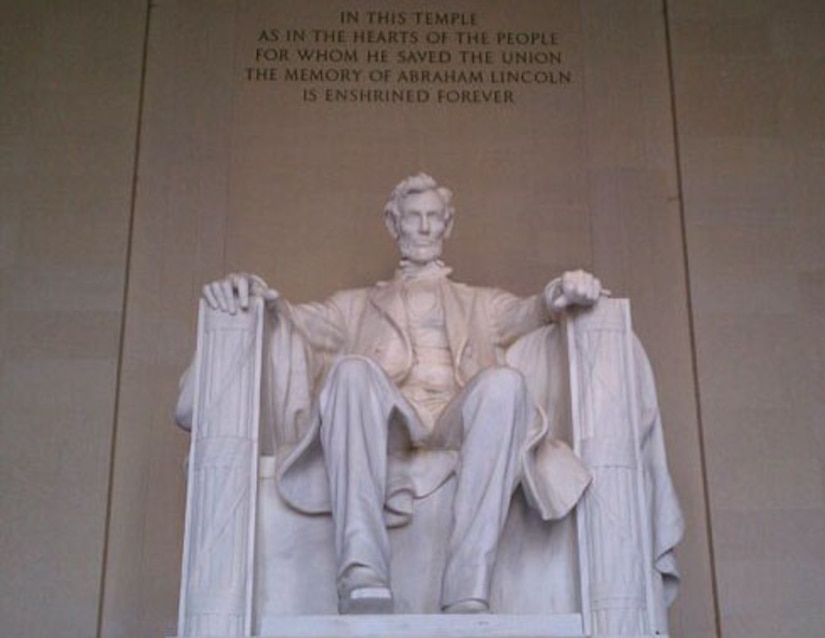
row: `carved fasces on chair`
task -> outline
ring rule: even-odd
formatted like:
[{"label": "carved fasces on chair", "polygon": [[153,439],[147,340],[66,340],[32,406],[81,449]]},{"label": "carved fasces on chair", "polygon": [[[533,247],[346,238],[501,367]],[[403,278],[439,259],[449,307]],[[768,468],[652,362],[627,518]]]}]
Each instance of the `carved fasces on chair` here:
[{"label": "carved fasces on chair", "polygon": [[655,631],[650,532],[648,528],[639,433],[640,420],[629,304],[627,300],[602,299],[594,308],[570,316],[565,323],[570,370],[571,412],[575,449],[592,473],[593,481],[577,510],[583,617],[587,635],[652,635]]},{"label": "carved fasces on chair", "polygon": [[179,636],[252,636],[252,617],[255,510],[257,493],[263,311],[262,300],[254,299],[250,311],[233,314],[212,310],[202,301],[200,305],[197,350],[195,365],[195,399],[188,473],[186,519],[179,617]]}]

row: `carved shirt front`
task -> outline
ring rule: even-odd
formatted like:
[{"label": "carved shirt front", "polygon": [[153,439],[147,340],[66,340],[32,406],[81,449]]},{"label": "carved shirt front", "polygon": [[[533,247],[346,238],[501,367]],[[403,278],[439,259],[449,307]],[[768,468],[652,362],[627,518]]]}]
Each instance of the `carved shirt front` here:
[{"label": "carved shirt front", "polygon": [[399,389],[414,407],[424,425],[431,431],[438,416],[457,391],[452,355],[446,328],[445,314],[441,290],[442,277],[413,277],[405,281],[402,292],[413,359],[412,368]]}]

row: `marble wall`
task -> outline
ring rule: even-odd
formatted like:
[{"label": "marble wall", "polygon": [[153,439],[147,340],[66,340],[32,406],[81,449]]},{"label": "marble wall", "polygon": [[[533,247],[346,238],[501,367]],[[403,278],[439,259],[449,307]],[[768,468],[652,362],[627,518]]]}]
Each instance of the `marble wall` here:
[{"label": "marble wall", "polygon": [[0,5],[0,66],[0,142],[2,149],[0,223],[0,635],[68,636],[86,638],[96,634],[102,590],[111,463],[137,132],[146,7],[144,1],[96,2],[5,2]]},{"label": "marble wall", "polygon": [[825,42],[825,10],[818,2],[695,2],[671,4],[673,68],[700,403],[721,631],[723,636],[821,635],[825,624],[825,481],[825,249]]},{"label": "marble wall", "polygon": [[[257,160],[274,160],[268,178],[288,185],[288,165],[303,161],[303,154],[259,147],[239,147],[237,130],[219,124],[258,108],[254,100],[222,90],[234,81],[231,60],[238,15],[232,2],[204,2],[196,13],[184,2],[154,1],[146,58],[146,1],[3,3],[0,15],[3,51],[2,141],[0,251],[0,634],[122,636],[171,634],[175,631],[186,437],[170,424],[176,376],[191,352],[195,301],[202,280],[242,265],[271,275],[292,296],[309,298],[345,284],[380,277],[393,259],[388,250],[363,263],[355,250],[331,251],[308,276],[249,229],[261,226],[310,240],[319,227],[261,215],[272,202],[242,181]],[[582,264],[604,273],[611,286],[634,299],[637,323],[659,374],[672,468],[686,507],[689,536],[681,552],[686,586],[670,620],[676,637],[816,635],[825,623],[825,502],[822,380],[825,376],[825,242],[823,32],[825,12],[817,2],[612,1],[555,2],[581,44],[571,52],[590,70],[575,102],[553,104],[581,110],[580,126],[564,138],[570,149],[586,148],[570,177],[581,180],[539,216],[530,217],[530,200],[495,202],[521,212],[525,229],[552,228],[550,256],[531,265],[529,282],[520,282],[517,267],[491,272],[475,255],[480,244],[504,261],[525,251],[522,241],[502,250],[468,222],[452,253],[467,278],[526,288],[550,269]],[[500,188],[522,175],[513,167],[498,172],[495,156],[454,154],[448,142],[414,131],[441,151],[440,169],[472,210],[484,205],[476,183]],[[374,180],[336,183],[351,208],[370,220],[403,163],[391,157],[374,194]],[[311,215],[311,197],[325,198],[302,181],[279,202]],[[351,282],[326,279],[321,273],[353,264]],[[454,131],[465,143],[471,129],[457,119],[439,131]],[[176,51],[177,74],[164,67],[162,51]],[[417,161],[427,157],[423,141],[408,149]],[[336,221],[322,242],[350,230]],[[226,215],[228,199],[241,202],[240,212]],[[553,194],[553,189],[532,180],[533,192]],[[526,13],[548,5],[521,0]],[[482,210],[485,229],[501,227]],[[140,148],[140,180],[133,179]],[[555,123],[546,132],[564,134]]]}]

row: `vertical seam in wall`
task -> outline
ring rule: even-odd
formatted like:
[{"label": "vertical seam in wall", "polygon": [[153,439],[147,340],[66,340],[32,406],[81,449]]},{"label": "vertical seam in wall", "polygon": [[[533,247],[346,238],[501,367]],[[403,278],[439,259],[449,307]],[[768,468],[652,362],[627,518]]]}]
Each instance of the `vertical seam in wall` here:
[{"label": "vertical seam in wall", "polygon": [[132,261],[132,243],[134,231],[143,111],[146,81],[150,22],[153,0],[147,0],[144,11],[144,28],[135,135],[127,236],[124,264],[124,278],[117,363],[110,449],[102,557],[99,583],[100,587],[98,600],[96,636],[102,638],[104,609],[109,551],[109,535],[111,527],[112,501],[114,482],[114,470],[124,357],[127,308]]},{"label": "vertical seam in wall", "polygon": [[701,393],[699,383],[694,310],[692,296],[690,261],[689,257],[682,173],[680,142],[673,57],[673,48],[669,7],[669,0],[662,0],[666,46],[666,50],[674,148],[674,155],[679,213],[681,229],[685,279],[692,372],[694,389],[694,401],[696,405],[702,486],[705,504],[706,528],[711,575],[711,588],[715,629],[718,637],[723,638],[721,622],[716,563],[713,539],[712,513],[710,505],[710,492],[707,471]]},{"label": "vertical seam in wall", "polygon": [[591,152],[590,141],[586,127],[588,110],[588,85],[587,64],[584,59],[585,55],[584,49],[587,38],[584,9],[584,3],[579,2],[578,7],[578,19],[579,45],[581,64],[581,89],[580,112],[582,116],[578,131],[579,141],[583,148],[586,166],[587,198],[587,204],[586,209],[588,218],[589,252],[589,266],[592,270],[596,269],[595,223],[593,209],[593,170],[591,162]]},{"label": "vertical seam in wall", "polygon": [[[228,263],[230,234],[229,230],[233,175],[232,166],[234,146],[232,140],[234,133],[237,95],[235,91],[231,91],[229,110],[228,134],[229,138],[227,149],[229,156],[227,164],[228,168],[225,188],[224,213],[223,222],[224,226],[222,251],[223,273],[229,272]],[[232,36],[232,64],[231,71],[233,79],[235,71],[238,67],[238,25],[240,20],[241,2],[236,2],[233,15]]]}]

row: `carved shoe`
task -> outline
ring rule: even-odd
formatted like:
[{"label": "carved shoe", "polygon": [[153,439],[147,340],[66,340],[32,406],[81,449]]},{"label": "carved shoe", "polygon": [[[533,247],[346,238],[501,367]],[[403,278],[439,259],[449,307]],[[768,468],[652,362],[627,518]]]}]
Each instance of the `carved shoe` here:
[{"label": "carved shoe", "polygon": [[442,611],[447,614],[464,614],[489,613],[489,605],[486,600],[476,599],[465,599],[445,606]]},{"label": "carved shoe", "polygon": [[347,569],[338,584],[339,607],[339,614],[389,614],[393,612],[393,598],[392,593],[386,582],[376,575],[372,569],[359,565],[354,565]]}]

